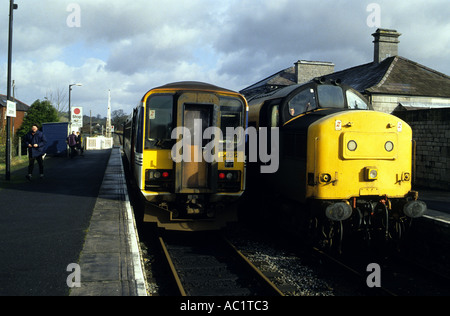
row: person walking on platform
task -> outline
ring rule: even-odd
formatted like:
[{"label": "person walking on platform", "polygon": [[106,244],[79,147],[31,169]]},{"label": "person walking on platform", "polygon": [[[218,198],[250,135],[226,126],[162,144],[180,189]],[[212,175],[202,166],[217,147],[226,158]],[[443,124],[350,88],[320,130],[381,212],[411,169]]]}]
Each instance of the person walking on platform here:
[{"label": "person walking on platform", "polygon": [[30,132],[26,134],[25,139],[25,143],[28,149],[29,159],[28,174],[26,178],[31,181],[34,168],[35,161],[38,162],[40,174],[40,178],[43,179],[44,177],[44,171],[43,156],[45,155],[45,151],[47,142],[45,135],[40,131],[37,125],[33,125]]},{"label": "person walking on platform", "polygon": [[84,156],[84,154],[83,141],[82,136],[80,132],[75,133],[77,134],[77,148],[80,152],[80,155],[83,156]]},{"label": "person walking on platform", "polygon": [[76,156],[77,154],[77,137],[75,133],[75,131],[73,131],[72,134],[69,135],[67,139],[67,142],[70,148],[70,158],[72,158]]}]

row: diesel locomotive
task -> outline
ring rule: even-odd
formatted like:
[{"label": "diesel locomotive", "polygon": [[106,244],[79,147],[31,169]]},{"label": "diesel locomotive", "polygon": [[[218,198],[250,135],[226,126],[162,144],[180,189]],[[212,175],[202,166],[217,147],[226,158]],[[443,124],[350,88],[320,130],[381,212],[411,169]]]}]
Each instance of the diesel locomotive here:
[{"label": "diesel locomotive", "polygon": [[239,144],[245,141],[239,134],[227,135],[227,131],[231,132],[237,128],[246,128],[248,107],[246,100],[242,95],[233,91],[202,82],[175,82],[151,89],[143,97],[124,125],[124,153],[136,186],[146,202],[143,218],[143,222],[152,222],[165,229],[190,231],[219,229],[228,223],[237,220],[236,200],[244,193],[246,176],[244,152]]},{"label": "diesel locomotive", "polygon": [[338,80],[333,81],[317,78],[305,84],[291,86],[249,97],[249,126],[271,130],[279,129],[279,168],[275,173],[258,173],[260,162],[249,164],[248,190],[252,192],[259,214],[265,209],[266,218],[272,222],[284,216],[286,227],[309,234],[301,236],[312,238],[317,245],[341,249],[345,231],[351,232],[354,239],[358,232],[361,239],[368,240],[378,237],[388,240],[401,238],[413,218],[421,217],[427,209],[425,203],[418,200],[418,193],[411,190],[413,157],[413,147],[412,130],[408,124],[395,116],[375,111],[361,94]]}]

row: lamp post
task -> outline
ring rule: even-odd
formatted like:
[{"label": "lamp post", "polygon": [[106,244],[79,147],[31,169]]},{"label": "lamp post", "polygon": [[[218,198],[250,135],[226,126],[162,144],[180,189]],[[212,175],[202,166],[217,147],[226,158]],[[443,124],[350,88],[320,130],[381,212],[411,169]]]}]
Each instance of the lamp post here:
[{"label": "lamp post", "polygon": [[78,83],[74,84],[70,84],[69,87],[69,108],[68,112],[69,116],[68,119],[70,128],[71,130],[71,122],[72,124],[71,115],[71,96],[72,86],[82,86],[82,84]]},{"label": "lamp post", "polygon": [[[12,56],[12,50],[13,28],[13,11],[18,8],[18,4],[14,4],[14,0],[10,0],[9,23],[9,28],[8,51],[8,62],[7,85],[7,100],[12,102],[11,95],[11,88]],[[11,136],[10,132],[11,128],[10,117],[7,117],[7,123],[6,130],[7,128],[6,143],[6,168],[5,179],[10,182],[11,153]]]}]

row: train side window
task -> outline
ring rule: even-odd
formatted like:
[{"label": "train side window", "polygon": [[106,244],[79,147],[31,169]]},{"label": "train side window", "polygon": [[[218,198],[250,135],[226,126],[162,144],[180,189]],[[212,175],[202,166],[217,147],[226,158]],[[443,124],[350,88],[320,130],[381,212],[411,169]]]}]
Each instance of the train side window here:
[{"label": "train side window", "polygon": [[279,127],[279,105],[275,105],[271,107],[271,112],[270,123],[271,127]]},{"label": "train side window", "polygon": [[314,89],[309,88],[302,91],[293,97],[288,103],[288,109],[290,117],[294,117],[309,111],[316,109],[317,105],[316,104]]},{"label": "train side window", "polygon": [[145,147],[146,149],[159,148],[171,148],[172,144],[171,136],[173,120],[173,95],[153,95],[147,101],[147,111],[146,116],[147,120],[146,129],[146,136]]},{"label": "train side window", "polygon": [[367,103],[356,94],[350,90],[347,90],[346,93],[347,100],[348,104],[348,108],[353,109],[367,110],[369,108],[368,107]]}]

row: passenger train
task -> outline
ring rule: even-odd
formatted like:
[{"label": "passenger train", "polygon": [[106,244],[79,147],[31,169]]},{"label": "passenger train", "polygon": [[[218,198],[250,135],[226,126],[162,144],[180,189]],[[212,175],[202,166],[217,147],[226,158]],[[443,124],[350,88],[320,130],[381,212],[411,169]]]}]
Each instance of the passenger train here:
[{"label": "passenger train", "polygon": [[257,128],[277,128],[279,133],[279,168],[276,173],[264,174],[259,172],[260,162],[248,164],[248,186],[250,201],[245,203],[254,207],[254,216],[264,216],[271,224],[283,217],[285,225],[299,232],[309,232],[302,237],[312,238],[317,245],[341,249],[345,231],[360,234],[348,234],[354,238],[369,240],[379,238],[388,240],[401,238],[412,219],[423,215],[426,210],[426,204],[418,199],[418,192],[411,191],[413,151],[412,130],[408,124],[395,116],[375,111],[361,94],[348,86],[341,84],[339,80],[331,81],[324,78],[317,78],[305,84],[291,86],[249,97],[249,125]]},{"label": "passenger train", "polygon": [[227,134],[227,127],[244,129],[247,121],[247,112],[248,108],[246,100],[241,94],[209,84],[200,82],[177,82],[151,89],[146,93],[125,124],[124,133],[124,148],[125,156],[137,187],[145,201],[144,222],[152,222],[165,229],[190,231],[219,229],[229,223],[237,220],[236,200],[244,193],[246,175],[244,153],[239,143],[246,141],[242,137]]}]

